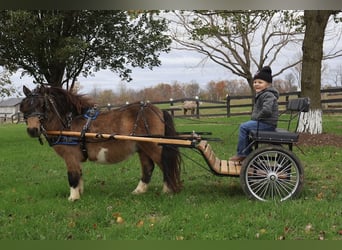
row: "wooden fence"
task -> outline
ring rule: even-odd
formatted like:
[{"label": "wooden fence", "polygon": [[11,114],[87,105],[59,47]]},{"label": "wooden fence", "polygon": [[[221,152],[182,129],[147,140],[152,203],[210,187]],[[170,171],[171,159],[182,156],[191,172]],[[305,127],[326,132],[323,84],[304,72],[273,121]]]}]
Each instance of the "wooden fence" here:
[{"label": "wooden fence", "polygon": [[[242,115],[250,115],[252,110],[252,96],[227,96],[225,100],[221,101],[214,101],[194,98],[171,99],[168,101],[152,102],[160,108],[168,111],[175,117],[193,117],[197,118],[204,117],[215,117],[224,116],[226,117]],[[342,113],[342,88],[333,88],[321,90],[321,101],[323,113]],[[299,97],[300,92],[289,92],[280,94],[279,103],[279,110],[285,110],[288,100],[290,99]],[[184,101],[192,101],[195,105],[193,113],[185,113],[183,106]],[[7,116],[7,121],[11,121],[13,123],[17,123],[23,120],[22,114],[18,113],[11,116],[12,117]],[[108,105],[100,107],[101,110],[108,110],[118,107],[122,105]]]},{"label": "wooden fence", "polygon": [[[250,115],[253,107],[252,100],[252,96],[227,96],[225,100],[221,101],[214,101],[196,98],[189,98],[171,99],[168,101],[152,102],[162,109],[170,112],[175,117],[194,117],[198,118],[203,117],[215,117],[224,116],[226,117],[242,115]],[[325,89],[321,90],[321,101],[323,113],[342,113],[342,88],[332,88],[330,89]],[[281,93],[278,103],[280,111],[285,110],[289,99],[297,98],[301,95],[299,91],[293,92]],[[195,105],[193,113],[185,113],[183,106],[184,101],[192,101]],[[116,106],[108,106],[100,107],[103,109],[109,109],[119,107],[120,105]]]},{"label": "wooden fence", "polygon": [[[169,101],[151,102],[160,108],[168,111],[175,117],[193,117],[197,118],[204,117],[215,117],[224,116],[226,117],[242,115],[250,115],[252,110],[252,96],[227,96],[225,100],[217,101],[208,100],[197,98],[190,98],[170,99]],[[322,109],[324,113],[342,113],[342,88],[321,89],[321,99]],[[280,111],[285,110],[289,99],[297,98],[301,95],[299,91],[293,92],[281,93],[278,103]],[[190,101],[194,103],[194,113],[186,113],[184,109],[184,101]],[[101,109],[110,109],[119,107],[121,105],[113,106],[102,106]]]},{"label": "wooden fence", "polygon": [[[252,110],[252,96],[227,96],[225,101],[200,100],[199,98],[171,99],[170,101],[160,102],[155,102],[156,105],[160,105],[162,109],[170,111],[174,117],[194,117],[198,118],[202,117],[219,116],[226,116],[226,117],[242,115],[250,115]],[[321,90],[321,102],[323,113],[342,113],[342,88],[332,88],[330,89],[325,89]],[[278,104],[279,104],[279,110],[285,110],[289,99],[300,97],[300,92],[289,92],[287,93],[281,93]],[[196,105],[194,114],[184,114],[184,110],[182,106],[184,101],[193,101]]]}]

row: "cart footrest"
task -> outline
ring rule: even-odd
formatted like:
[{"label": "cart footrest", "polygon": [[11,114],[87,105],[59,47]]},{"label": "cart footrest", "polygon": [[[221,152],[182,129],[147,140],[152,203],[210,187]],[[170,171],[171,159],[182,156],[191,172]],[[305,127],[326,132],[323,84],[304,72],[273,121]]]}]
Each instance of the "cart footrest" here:
[{"label": "cart footrest", "polygon": [[210,168],[215,172],[218,174],[227,175],[232,175],[236,176],[240,175],[241,167],[242,166],[236,163],[236,162],[224,160],[220,160],[220,159],[216,157],[210,145],[207,141],[203,140],[197,145],[197,149],[201,152]]},{"label": "cart footrest", "polygon": [[221,160],[220,171],[220,173],[224,174],[233,175],[240,175],[241,169],[241,165],[236,162],[224,160]]}]

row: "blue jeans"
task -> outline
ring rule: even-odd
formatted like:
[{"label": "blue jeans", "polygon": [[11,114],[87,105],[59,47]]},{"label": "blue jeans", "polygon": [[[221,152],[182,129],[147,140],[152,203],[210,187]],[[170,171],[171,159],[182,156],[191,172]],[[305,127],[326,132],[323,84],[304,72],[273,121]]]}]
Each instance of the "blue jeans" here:
[{"label": "blue jeans", "polygon": [[251,120],[241,124],[239,129],[239,133],[237,149],[237,155],[242,157],[246,157],[252,150],[252,148],[251,147],[247,148],[250,142],[248,136],[250,131],[253,130],[257,130],[257,129],[265,131],[274,131],[275,127],[266,123]]}]

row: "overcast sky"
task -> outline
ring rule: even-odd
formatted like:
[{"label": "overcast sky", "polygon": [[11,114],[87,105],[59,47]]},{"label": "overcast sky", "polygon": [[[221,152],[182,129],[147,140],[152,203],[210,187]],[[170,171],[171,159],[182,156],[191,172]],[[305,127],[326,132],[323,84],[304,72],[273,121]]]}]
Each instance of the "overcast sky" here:
[{"label": "overcast sky", "polygon": [[[114,92],[120,88],[120,82],[124,83],[129,88],[138,90],[148,87],[152,87],[160,83],[166,83],[171,84],[176,81],[180,83],[187,83],[194,82],[198,83],[203,88],[209,81],[214,81],[238,79],[238,76],[234,75],[225,68],[210,61],[204,62],[206,63],[201,65],[202,57],[199,53],[187,51],[171,50],[168,54],[164,53],[160,56],[161,63],[161,67],[156,67],[151,70],[147,68],[142,69],[134,67],[132,75],[133,80],[127,83],[128,82],[121,81],[117,74],[109,70],[103,70],[95,73],[95,76],[89,76],[85,78],[81,76],[78,79],[81,85],[80,93],[85,94],[89,93],[95,88],[102,90],[113,90]],[[12,82],[21,90],[23,85],[27,86],[32,89],[36,86],[33,83],[33,79],[29,77],[20,78],[20,74],[18,73],[11,77]],[[339,65],[342,67],[342,59],[338,57],[338,59],[326,61],[329,65],[330,72]],[[292,71],[288,70],[284,72],[284,76]],[[329,75],[329,71],[325,73]],[[326,79],[331,82],[333,80]]]},{"label": "overcast sky", "polygon": [[[156,67],[151,70],[147,68],[142,69],[138,68],[134,68],[131,75],[133,79],[131,82],[127,83],[121,81],[117,74],[108,70],[103,70],[95,73],[95,76],[89,76],[85,78],[81,76],[78,79],[81,85],[81,93],[88,93],[95,88],[103,90],[109,89],[115,91],[119,89],[121,82],[126,84],[127,88],[137,89],[136,90],[154,86],[160,83],[166,83],[171,84],[175,82],[184,83],[197,82],[202,88],[210,81],[230,80],[239,78],[225,68],[210,61],[202,63],[203,55],[196,52],[172,49],[169,53],[162,53],[160,57],[161,63],[161,67]],[[333,49],[342,48],[341,33],[341,25],[333,25],[334,29],[327,28],[330,41],[325,43],[325,47],[332,42],[338,47]],[[20,78],[20,72],[11,77],[12,82],[21,90],[24,84],[30,88],[34,88],[33,79],[29,77]],[[342,67],[342,58],[327,61],[330,72],[326,72],[328,79],[335,67]],[[292,51],[285,51],[283,55],[278,59],[279,61],[272,65],[273,73],[277,71],[276,66],[283,66],[280,60],[288,60]],[[292,72],[288,70],[284,72],[283,76]]]},{"label": "overcast sky", "polygon": [[[204,64],[206,65],[199,65],[203,57],[198,53],[186,51],[172,50],[168,53],[164,53],[160,55],[161,67],[156,67],[151,70],[147,68],[142,69],[134,67],[132,75],[133,80],[127,83],[128,82],[121,81],[117,74],[109,70],[103,70],[95,73],[95,76],[89,76],[85,78],[81,76],[78,79],[82,87],[80,93],[86,93],[95,88],[103,90],[106,89],[110,89],[114,91],[119,88],[121,82],[126,84],[127,88],[138,89],[142,89],[148,87],[152,87],[160,83],[166,83],[171,84],[176,81],[180,83],[188,83],[193,81],[203,86],[212,80],[216,81],[229,79],[230,78],[238,78],[232,75],[227,69],[214,63],[209,61]],[[18,73],[11,78],[13,83],[17,86],[21,87],[24,84],[31,88],[35,86],[31,78],[27,77],[19,78],[20,74]]]}]

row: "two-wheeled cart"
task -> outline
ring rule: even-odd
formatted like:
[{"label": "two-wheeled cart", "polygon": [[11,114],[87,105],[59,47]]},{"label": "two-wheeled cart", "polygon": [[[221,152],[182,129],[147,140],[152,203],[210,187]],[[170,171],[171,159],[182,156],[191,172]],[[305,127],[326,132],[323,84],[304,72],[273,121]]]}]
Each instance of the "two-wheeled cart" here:
[{"label": "two-wheeled cart", "polygon": [[301,192],[304,182],[304,169],[299,159],[292,151],[294,144],[298,142],[299,137],[299,133],[294,132],[290,132],[290,125],[293,120],[297,121],[295,130],[296,132],[301,112],[307,112],[309,109],[310,101],[307,97],[290,100],[288,102],[287,107],[284,113],[287,113],[288,117],[282,120],[287,122],[287,129],[281,129],[277,128],[276,131],[261,131],[259,130],[251,131],[249,135],[250,139],[249,147],[253,149],[246,159],[239,163],[226,160],[221,160],[217,158],[207,141],[203,140],[198,143],[197,148],[202,154],[211,170],[218,175],[236,176],[240,177],[241,186],[248,197],[262,201],[273,200],[283,201],[297,196]]}]

